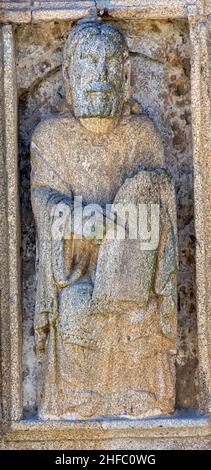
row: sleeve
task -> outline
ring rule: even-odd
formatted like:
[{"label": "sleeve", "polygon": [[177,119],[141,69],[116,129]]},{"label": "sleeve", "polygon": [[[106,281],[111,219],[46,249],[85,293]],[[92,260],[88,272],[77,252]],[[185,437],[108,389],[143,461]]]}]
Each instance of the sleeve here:
[{"label": "sleeve", "polygon": [[161,329],[164,335],[172,338],[176,338],[177,322],[177,281],[178,259],[177,235],[175,188],[171,180],[166,174],[161,174],[160,179],[161,209],[161,228],[160,243],[158,253],[155,281],[155,292],[160,298],[160,323]]},{"label": "sleeve", "polygon": [[[58,175],[53,174],[53,169],[49,169],[42,152],[38,145],[32,141],[31,150],[31,161],[32,165],[31,178],[31,199],[33,212],[35,220],[37,235],[36,266],[36,291],[35,314],[34,324],[35,328],[36,344],[38,349],[44,349],[45,339],[49,329],[49,317],[54,318],[58,310],[57,299],[57,286],[54,277],[52,267],[52,225],[55,207],[62,201],[66,200],[66,204],[70,204],[71,198],[69,187],[64,193],[65,188],[63,183],[59,179]],[[57,190],[56,187],[61,187],[61,191]]]},{"label": "sleeve", "polygon": [[52,189],[45,187],[32,188],[31,197],[37,232],[36,268],[36,291],[35,314],[34,324],[35,328],[36,340],[37,345],[42,349],[42,345],[49,328],[49,315],[54,316],[57,311],[57,291],[52,272],[51,259],[52,254],[51,233],[51,218],[50,214],[52,205],[51,200],[53,195]]}]

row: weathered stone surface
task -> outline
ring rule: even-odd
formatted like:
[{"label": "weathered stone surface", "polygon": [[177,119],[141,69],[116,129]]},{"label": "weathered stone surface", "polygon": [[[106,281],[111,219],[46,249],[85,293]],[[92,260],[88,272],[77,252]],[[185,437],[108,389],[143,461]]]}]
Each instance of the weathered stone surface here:
[{"label": "weathered stone surface", "polygon": [[[177,237],[174,187],[167,175],[160,167],[164,166],[162,145],[159,135],[152,122],[143,114],[130,114],[130,70],[129,53],[123,34],[111,25],[96,21],[77,25],[70,32],[64,52],[63,71],[67,101],[74,111],[40,123],[33,134],[31,147],[32,169],[31,177],[32,191],[31,195],[38,236],[38,258],[35,324],[37,356],[41,363],[41,375],[38,398],[39,416],[43,418],[79,418],[119,416],[138,417],[166,414],[174,411],[175,401],[175,368],[177,321],[176,275],[177,271]],[[107,205],[114,203],[115,208],[121,206],[126,214],[132,203],[141,218],[140,207],[156,206],[159,210],[151,228],[151,235],[145,232],[142,243],[141,235],[129,232],[121,241],[112,233],[111,221],[107,224],[108,216]],[[78,238],[75,202],[79,197],[84,207],[86,225],[93,210],[105,211],[105,234],[95,241],[96,234],[85,232]],[[65,211],[74,211],[74,225],[73,238],[67,235],[73,231]],[[55,232],[55,221],[61,224],[59,232]],[[132,223],[137,225],[137,218],[133,212]],[[122,222],[117,218],[117,226]]]},{"label": "weathered stone surface", "polygon": [[[188,28],[185,22],[149,22],[131,21],[118,23],[126,36],[131,51],[132,71],[132,93],[150,117],[154,119],[161,133],[165,148],[165,162],[176,182],[179,220],[179,241],[180,269],[178,281],[179,303],[179,342],[177,394],[179,406],[195,407],[197,378],[196,370],[197,360],[194,273],[194,235],[192,191],[193,184],[192,175],[191,118],[190,111],[190,73]],[[25,350],[24,357],[25,409],[33,411],[35,406],[36,374],[33,332],[34,292],[34,229],[30,206],[29,187],[29,169],[28,150],[32,131],[42,118],[48,117],[52,112],[69,111],[65,103],[61,72],[62,50],[70,26],[69,22],[52,22],[47,25],[21,26],[16,29],[16,36],[20,113],[20,139],[22,187],[24,248],[24,307],[25,315],[24,332]]]},{"label": "weathered stone surface", "polygon": [[146,18],[150,19],[175,18],[183,18],[187,17],[187,8],[190,6],[188,0],[142,0],[142,3],[138,0],[133,0],[132,5],[129,0],[61,0],[57,1],[53,0],[35,0],[31,1],[27,0],[12,0],[10,1],[0,2],[0,19],[3,23],[7,22],[20,23],[27,23],[45,21],[49,21],[53,19],[60,20],[75,20],[84,17],[93,13],[101,15],[109,13],[109,15],[115,18],[137,19]]},{"label": "weathered stone surface", "polygon": [[[0,50],[1,72],[1,120],[2,128],[0,129],[1,137],[0,153],[1,155],[1,184],[3,192],[1,203],[1,267],[0,271],[1,293],[1,304],[0,308],[1,320],[1,365],[2,385],[1,389],[2,409],[2,418],[7,422],[9,415],[18,420],[21,412],[21,383],[19,359],[20,355],[21,335],[17,334],[20,327],[20,252],[20,220],[18,186],[17,145],[17,98],[16,91],[17,89],[15,67],[15,54],[12,28],[8,25],[0,26]],[[15,340],[10,342],[10,334]],[[12,398],[8,390],[12,391]]]},{"label": "weathered stone surface", "polygon": [[29,420],[16,423],[13,428],[7,435],[4,441],[0,444],[2,449],[56,449],[71,449],[75,450],[96,449],[137,449],[182,449],[210,449],[211,445],[210,426],[209,418],[200,417],[196,418],[186,413],[169,418],[142,419],[128,420],[123,419],[119,420],[78,421],[41,421],[37,420],[33,421]]},{"label": "weathered stone surface", "polygon": [[73,0],[48,1],[44,0],[35,0],[31,11],[32,13],[32,22],[43,21],[49,21],[52,19],[58,19],[60,20],[65,19],[69,20],[70,19],[74,21],[96,12],[96,2],[93,0],[80,0],[76,2]]},{"label": "weathered stone surface", "polygon": [[0,4],[0,23],[14,22],[15,23],[30,23],[31,19],[31,0],[10,0],[8,1],[1,1]]},{"label": "weathered stone surface", "polygon": [[[210,157],[208,164],[208,193],[207,198],[209,202],[208,204],[207,217],[207,239],[208,263],[208,291],[210,294],[211,290],[211,249],[210,251],[211,243],[211,159]],[[210,97],[211,95],[211,13],[210,14],[208,24],[208,42],[209,64],[209,82],[210,84],[209,91]],[[209,332],[210,342],[209,340],[210,352],[211,350],[211,320],[210,318],[209,325]],[[211,295],[209,295],[208,308],[210,312],[211,310]],[[209,2],[209,11],[211,12],[211,2]],[[211,146],[211,133],[210,135],[210,148]],[[210,107],[211,105],[211,98],[210,100]]]}]

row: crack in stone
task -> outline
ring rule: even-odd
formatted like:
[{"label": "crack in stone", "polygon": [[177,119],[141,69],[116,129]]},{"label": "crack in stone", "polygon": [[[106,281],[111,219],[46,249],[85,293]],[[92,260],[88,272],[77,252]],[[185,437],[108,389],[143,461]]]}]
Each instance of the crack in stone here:
[{"label": "crack in stone", "polygon": [[94,0],[96,11],[97,17],[102,18],[106,13],[108,16],[108,10],[105,8],[100,8],[100,6],[98,4],[98,0]]},{"label": "crack in stone", "polygon": [[61,64],[54,67],[44,74],[44,75],[33,82],[33,84],[26,89],[22,89],[22,91],[19,97],[21,100],[26,99],[27,96],[37,91],[40,85],[43,82],[47,80],[61,70],[62,66]]}]

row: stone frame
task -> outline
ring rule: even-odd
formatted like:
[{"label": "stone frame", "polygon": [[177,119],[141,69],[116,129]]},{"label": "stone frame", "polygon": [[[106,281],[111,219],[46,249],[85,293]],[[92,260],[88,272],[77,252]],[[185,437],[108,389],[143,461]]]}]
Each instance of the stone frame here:
[{"label": "stone frame", "polygon": [[[0,294],[1,316],[0,320],[1,332],[1,352],[0,385],[2,401],[1,426],[2,439],[0,448],[20,447],[31,448],[43,447],[52,448],[115,448],[115,442],[123,441],[143,448],[153,442],[162,447],[166,439],[176,447],[186,441],[194,444],[197,439],[206,442],[211,438],[210,424],[211,402],[211,305],[208,300],[211,289],[211,259],[208,255],[208,245],[211,238],[211,218],[208,211],[210,206],[208,197],[211,192],[210,125],[209,71],[207,43],[207,20],[211,10],[211,2],[202,0],[156,0],[86,0],[34,1],[0,1],[0,77],[0,234],[1,260],[0,272],[1,288]],[[105,13],[112,19],[178,19],[187,18],[189,22],[191,49],[191,81],[194,187],[195,229],[196,233],[196,271],[199,373],[200,397],[200,410],[205,416],[176,413],[170,418],[135,420],[105,420],[92,422],[21,420],[22,409],[21,388],[21,299],[20,238],[18,194],[17,123],[17,110],[15,52],[12,24],[16,24],[65,19],[75,20],[96,12],[101,15]]]}]

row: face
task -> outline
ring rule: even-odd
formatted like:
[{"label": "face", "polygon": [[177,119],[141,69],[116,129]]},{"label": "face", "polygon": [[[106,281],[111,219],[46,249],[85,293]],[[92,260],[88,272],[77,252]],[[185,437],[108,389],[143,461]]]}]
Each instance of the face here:
[{"label": "face", "polygon": [[88,37],[84,37],[77,45],[73,59],[72,70],[73,83],[72,81],[72,95],[74,112],[76,117],[84,118],[91,117],[117,117],[121,115],[124,101],[124,89],[125,85],[124,74],[124,64],[122,48],[119,46],[119,42],[114,35],[109,36],[99,31],[99,33],[95,33]]}]

